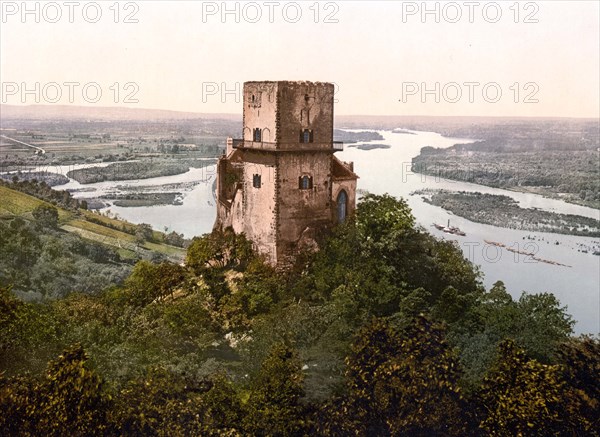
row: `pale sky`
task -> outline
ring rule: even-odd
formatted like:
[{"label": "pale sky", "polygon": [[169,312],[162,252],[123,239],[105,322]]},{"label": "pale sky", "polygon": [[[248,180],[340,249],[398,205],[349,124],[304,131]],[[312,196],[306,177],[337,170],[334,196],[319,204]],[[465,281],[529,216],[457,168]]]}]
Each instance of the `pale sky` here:
[{"label": "pale sky", "polygon": [[[73,90],[73,104],[165,109],[185,111],[242,113],[239,91],[244,81],[267,80],[305,80],[335,82],[336,88],[336,114],[531,116],[599,117],[600,1],[487,2],[483,1],[432,2],[352,1],[322,2],[210,2],[188,1],[86,2],[25,2],[29,12],[24,17],[22,1],[0,1],[0,78],[3,103],[12,104],[69,104],[69,89]],[[135,102],[126,102],[126,95],[132,92]],[[124,23],[127,15],[138,23]],[[98,88],[103,96],[94,102]],[[224,7],[233,11],[223,17]]]}]

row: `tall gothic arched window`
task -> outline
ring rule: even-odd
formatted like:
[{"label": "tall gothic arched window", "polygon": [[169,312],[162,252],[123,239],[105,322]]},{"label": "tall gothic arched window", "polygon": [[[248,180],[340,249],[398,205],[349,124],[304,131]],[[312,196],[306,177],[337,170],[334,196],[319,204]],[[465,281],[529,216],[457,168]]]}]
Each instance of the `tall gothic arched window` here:
[{"label": "tall gothic arched window", "polygon": [[347,213],[347,193],[343,190],[338,194],[337,201],[337,218],[339,223],[344,223],[346,219]]}]

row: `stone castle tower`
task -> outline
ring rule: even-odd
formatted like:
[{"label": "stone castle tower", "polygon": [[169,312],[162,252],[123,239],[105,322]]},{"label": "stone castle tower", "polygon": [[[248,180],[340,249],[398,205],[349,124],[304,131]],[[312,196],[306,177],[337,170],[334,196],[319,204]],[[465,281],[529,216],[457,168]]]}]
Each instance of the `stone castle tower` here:
[{"label": "stone castle tower", "polygon": [[245,233],[259,252],[265,254],[273,264],[284,264],[301,248],[314,246],[316,235],[354,213],[357,176],[353,171],[353,164],[341,162],[333,153],[342,149],[342,144],[333,141],[333,112],[334,86],[330,83],[277,81],[273,82],[245,82],[243,93],[243,139],[228,139],[226,154],[218,161],[217,176],[217,209],[216,229],[232,228],[236,233]]}]

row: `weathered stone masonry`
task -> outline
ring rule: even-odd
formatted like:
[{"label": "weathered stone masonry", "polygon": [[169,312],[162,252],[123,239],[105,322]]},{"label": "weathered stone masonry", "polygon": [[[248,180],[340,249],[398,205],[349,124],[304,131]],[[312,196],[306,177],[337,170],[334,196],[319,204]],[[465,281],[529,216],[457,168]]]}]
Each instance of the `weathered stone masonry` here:
[{"label": "weathered stone masonry", "polygon": [[226,155],[219,160],[217,176],[217,193],[218,207],[215,229],[231,228],[237,233],[244,233],[255,245],[259,252],[265,254],[273,264],[283,264],[303,246],[314,247],[316,235],[354,213],[357,175],[353,171],[353,163],[345,163],[334,157],[334,152],[342,149],[341,144],[333,143],[333,101],[334,87],[331,83],[278,81],[274,82],[246,82],[244,86],[243,139],[228,139]]}]

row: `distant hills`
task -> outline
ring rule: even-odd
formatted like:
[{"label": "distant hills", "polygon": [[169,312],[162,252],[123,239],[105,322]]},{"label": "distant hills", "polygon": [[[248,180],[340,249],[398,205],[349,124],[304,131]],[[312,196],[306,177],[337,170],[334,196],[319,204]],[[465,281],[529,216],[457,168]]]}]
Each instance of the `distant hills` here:
[{"label": "distant hills", "polygon": [[[116,107],[61,105],[14,105],[0,104],[0,120],[50,120],[111,121],[125,120],[136,121],[158,121],[204,119],[222,119],[232,121],[241,121],[241,114],[231,113],[211,113],[189,112],[155,109]],[[416,127],[432,126],[443,127],[460,125],[464,126],[470,123],[485,124],[503,124],[511,120],[531,121],[542,120],[561,120],[561,117],[542,117],[538,118],[524,117],[513,117],[432,116],[393,115],[336,115],[336,127],[364,127],[377,128]]]},{"label": "distant hills", "polygon": [[0,104],[0,120],[30,119],[41,120],[49,120],[53,119],[70,120],[113,121],[119,120],[148,121],[204,119],[214,119],[241,120],[241,115],[237,114],[217,113],[199,113],[152,109],[118,107],[60,105],[14,105]]}]

